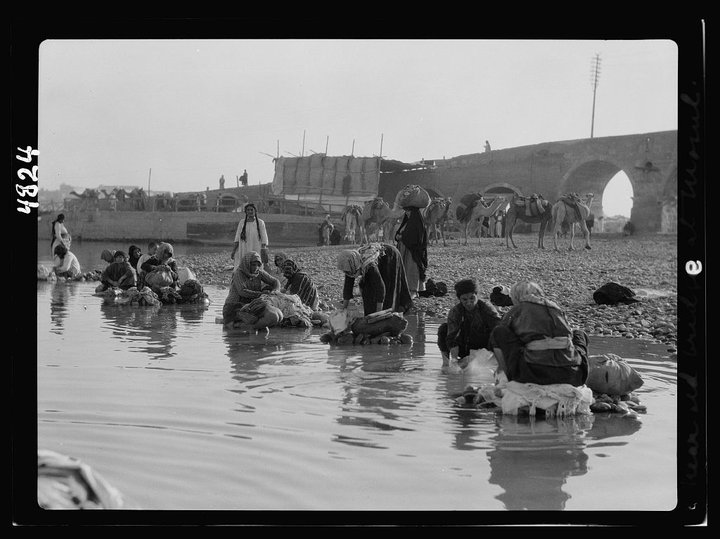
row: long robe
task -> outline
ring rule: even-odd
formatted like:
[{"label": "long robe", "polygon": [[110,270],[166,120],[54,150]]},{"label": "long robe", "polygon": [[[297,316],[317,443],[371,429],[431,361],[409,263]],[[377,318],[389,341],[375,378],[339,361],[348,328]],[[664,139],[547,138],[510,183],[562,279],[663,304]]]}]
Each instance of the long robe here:
[{"label": "long robe", "polygon": [[410,212],[404,216],[396,235],[399,251],[403,259],[408,285],[412,294],[425,290],[426,273],[428,264],[427,251],[428,239],[424,221],[418,208],[409,208]]},{"label": "long robe", "polygon": [[248,221],[245,230],[246,239],[243,242],[241,235],[245,221],[240,221],[237,228],[234,242],[238,242],[238,247],[235,253],[234,262],[234,270],[237,270],[244,255],[249,252],[255,252],[260,253],[262,244],[269,245],[265,222],[261,219],[256,217],[256,221]]}]

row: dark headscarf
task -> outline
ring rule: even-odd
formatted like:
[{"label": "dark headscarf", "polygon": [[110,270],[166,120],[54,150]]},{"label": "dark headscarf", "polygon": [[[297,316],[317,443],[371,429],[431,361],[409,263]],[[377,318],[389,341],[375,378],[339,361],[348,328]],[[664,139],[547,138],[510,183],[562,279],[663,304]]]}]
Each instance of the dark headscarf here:
[{"label": "dark headscarf", "polygon": [[248,203],[244,206],[245,214],[245,218],[243,226],[240,237],[241,241],[246,241],[246,229],[248,217],[247,214],[247,208],[252,207],[255,211],[255,220],[257,228],[259,238],[261,237],[260,233],[259,220],[256,206],[252,203]]},{"label": "dark headscarf", "polygon": [[141,250],[140,248],[132,244],[129,248],[129,261],[132,267],[137,269],[137,263],[141,255],[139,254]]},{"label": "dark headscarf", "polygon": [[65,255],[67,254],[68,250],[65,245],[61,243],[56,246],[54,250],[54,254],[58,256],[59,258],[64,259]]},{"label": "dark headscarf", "polygon": [[286,259],[282,264],[282,269],[284,273],[285,269],[290,269],[291,273],[291,275],[293,275],[299,271],[299,267],[297,265],[294,261],[290,259]]}]

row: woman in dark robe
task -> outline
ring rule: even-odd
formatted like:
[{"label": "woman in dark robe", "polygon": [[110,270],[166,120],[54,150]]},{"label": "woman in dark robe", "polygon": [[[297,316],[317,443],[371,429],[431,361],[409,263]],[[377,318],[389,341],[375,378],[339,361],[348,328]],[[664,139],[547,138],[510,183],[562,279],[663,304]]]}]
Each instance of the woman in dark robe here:
[{"label": "woman in dark robe", "polygon": [[543,385],[552,384],[569,384],[575,386],[583,386],[588,376],[588,338],[586,333],[579,329],[572,329],[564,311],[554,302],[546,298],[543,289],[536,283],[529,281],[522,281],[512,286],[510,292],[513,306],[502,318],[490,334],[489,347],[493,349],[500,368],[510,381]]},{"label": "woman in dark robe", "polygon": [[428,240],[425,223],[419,208],[415,207],[407,207],[402,221],[395,236],[398,249],[401,255],[405,268],[408,285],[413,298],[418,296],[418,293],[425,290],[426,272],[428,264],[427,252]]},{"label": "woman in dark robe", "polygon": [[403,313],[410,309],[412,303],[402,258],[397,248],[388,244],[371,243],[356,250],[344,250],[338,255],[337,267],[345,273],[345,278],[343,290],[343,305],[346,309],[353,296],[353,290],[356,278],[360,277],[359,286],[363,303],[365,316],[386,309]]}]

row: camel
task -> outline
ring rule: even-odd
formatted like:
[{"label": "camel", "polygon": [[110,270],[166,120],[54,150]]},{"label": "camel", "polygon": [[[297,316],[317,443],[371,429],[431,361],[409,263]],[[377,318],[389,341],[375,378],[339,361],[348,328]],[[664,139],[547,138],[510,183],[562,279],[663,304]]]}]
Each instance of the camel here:
[{"label": "camel", "polygon": [[105,199],[109,201],[109,206],[112,211],[116,211],[117,209],[117,199],[115,194],[116,190],[115,189],[108,193],[105,189],[100,189],[101,192],[105,195]]},{"label": "camel", "polygon": [[369,230],[372,225],[378,225],[378,235],[381,229],[383,232],[383,241],[388,242],[393,241],[393,231],[397,228],[398,222],[404,215],[404,210],[400,207],[394,204],[395,208],[391,208],[388,203],[383,201],[382,197],[377,197],[371,201],[366,202],[362,214],[363,224],[367,236],[370,236]]},{"label": "camel", "polygon": [[94,189],[86,188],[82,193],[78,193],[73,190],[68,193],[80,199],[80,209],[85,210],[97,207],[97,203],[99,199],[99,192]]},{"label": "camel", "polygon": [[[541,196],[537,197],[525,197],[514,195],[510,204],[505,217],[505,235],[507,248],[510,248],[510,242],[513,248],[517,248],[512,236],[514,228],[518,220],[528,223],[539,223],[540,225],[538,240],[538,248],[544,249],[544,238],[545,232],[548,228],[552,219],[551,203]],[[528,215],[528,207],[534,203],[537,213],[531,211]]]},{"label": "camel", "polygon": [[585,240],[585,249],[591,249],[590,242],[590,235],[586,221],[589,217],[590,213],[590,206],[594,197],[594,193],[589,193],[582,198],[575,193],[572,193],[563,197],[552,206],[553,236],[554,249],[558,252],[557,240],[562,232],[563,224],[565,224],[569,227],[570,237],[570,244],[568,250],[574,250],[573,242],[575,234],[575,222],[579,225]]},{"label": "camel", "polygon": [[360,205],[352,204],[343,209],[341,219],[345,225],[345,234],[343,239],[354,244],[359,243],[361,244],[367,241],[366,233],[363,220],[363,209]]},{"label": "camel", "polygon": [[94,189],[86,188],[82,193],[78,193],[73,190],[68,193],[81,199],[98,199],[99,195],[98,191]]},{"label": "camel", "polygon": [[491,215],[484,218],[481,222],[481,236],[485,233],[485,237],[493,238],[494,237],[502,237],[502,221],[509,205],[509,204],[505,198],[505,204],[501,206]]},{"label": "camel", "polygon": [[[507,205],[507,200],[503,197],[496,197],[489,206],[485,206],[481,195],[464,208],[458,207],[456,210],[457,221],[462,224],[464,235],[464,245],[467,245],[468,229],[470,224],[478,220],[495,214],[498,210]],[[462,200],[468,200],[464,196]]]},{"label": "camel", "polygon": [[124,204],[129,195],[123,188],[117,188],[113,190],[118,200],[121,204]]},{"label": "camel", "polygon": [[147,196],[143,189],[144,188],[134,188],[131,192],[127,194],[128,198],[133,202],[133,209],[141,211],[145,210]]},{"label": "camel", "polygon": [[[452,204],[452,197],[444,198],[440,197],[433,200],[428,207],[424,210],[423,215],[426,225],[427,234],[430,241],[433,236],[436,244],[439,242],[438,234],[442,237],[443,245],[446,246],[445,231],[445,226],[449,217],[449,210]],[[430,232],[433,232],[432,237]]]}]

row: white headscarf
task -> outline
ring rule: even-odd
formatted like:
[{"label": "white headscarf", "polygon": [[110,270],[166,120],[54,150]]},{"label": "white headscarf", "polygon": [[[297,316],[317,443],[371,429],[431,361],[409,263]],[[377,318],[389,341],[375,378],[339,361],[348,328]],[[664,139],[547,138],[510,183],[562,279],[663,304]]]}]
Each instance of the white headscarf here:
[{"label": "white headscarf", "polygon": [[337,263],[337,267],[348,275],[354,278],[363,275],[369,266],[373,264],[377,264],[377,260],[382,253],[382,245],[379,243],[371,243],[356,250],[344,250],[339,253]]},{"label": "white headscarf", "polygon": [[546,298],[543,290],[537,283],[530,281],[521,281],[511,286],[510,295],[514,305],[518,305],[524,301],[546,306],[561,310],[557,304]]}]

